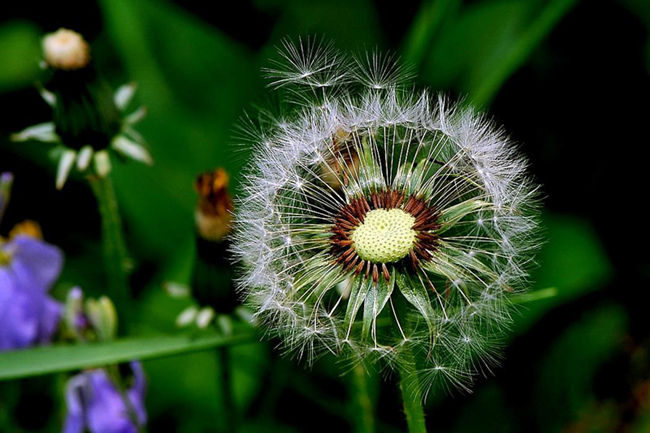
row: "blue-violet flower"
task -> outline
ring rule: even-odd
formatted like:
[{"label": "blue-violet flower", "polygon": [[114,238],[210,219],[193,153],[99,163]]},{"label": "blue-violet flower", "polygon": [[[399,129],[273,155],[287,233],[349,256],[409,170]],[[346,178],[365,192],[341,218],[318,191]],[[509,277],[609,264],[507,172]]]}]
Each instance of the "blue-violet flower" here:
[{"label": "blue-violet flower", "polygon": [[4,350],[27,347],[39,343],[49,342],[59,323],[61,316],[61,305],[47,294],[49,290],[61,272],[63,260],[63,254],[58,248],[32,236],[20,234],[6,240],[0,237],[0,350]]},{"label": "blue-violet flower", "polygon": [[73,377],[68,382],[66,390],[67,414],[63,430],[64,433],[80,433],[87,431],[94,433],[136,433],[146,423],[147,415],[144,403],[146,388],[146,378],[140,362],[132,361],[130,365],[133,373],[133,384],[121,393],[105,369],[88,370]]}]

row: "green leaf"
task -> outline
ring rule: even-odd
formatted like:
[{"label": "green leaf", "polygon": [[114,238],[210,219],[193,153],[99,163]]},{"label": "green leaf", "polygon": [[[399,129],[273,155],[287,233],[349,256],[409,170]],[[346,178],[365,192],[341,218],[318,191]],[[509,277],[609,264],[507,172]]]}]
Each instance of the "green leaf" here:
[{"label": "green leaf", "polygon": [[487,106],[508,78],[528,60],[533,52],[561,19],[577,2],[576,0],[553,0],[546,2],[523,0],[498,0],[496,1],[483,1],[464,6],[455,20],[446,19],[444,29],[440,29],[439,34],[429,50],[431,54],[425,62],[423,76],[436,88],[455,88],[469,95],[469,101],[478,106]]},{"label": "green leaf", "polygon": [[257,342],[254,332],[248,331],[225,337],[213,331],[207,331],[203,333],[129,338],[111,342],[86,344],[82,345],[59,345],[0,353],[0,380],[5,380],[109,365],[132,360],[142,360],[170,356],[199,351],[229,345]]},{"label": "green leaf", "polygon": [[533,280],[538,288],[554,287],[556,295],[545,298],[539,298],[536,302],[527,304],[521,315],[515,316],[517,332],[522,332],[553,307],[579,297],[593,290],[597,290],[607,284],[612,278],[613,268],[601,243],[595,231],[588,221],[571,215],[545,214],[543,218],[542,225],[545,229],[546,242],[536,258],[540,266],[533,274]]},{"label": "green leaf", "polygon": [[40,42],[40,31],[36,26],[30,23],[16,21],[12,21],[0,26],[0,63],[2,66],[0,69],[0,91],[4,91],[13,88],[32,85],[33,81],[38,77],[39,71],[38,62],[41,57]]},{"label": "green leaf", "polygon": [[473,77],[468,89],[472,102],[479,107],[488,105],[508,78],[526,62],[534,50],[550,32],[564,15],[576,4],[578,0],[555,0],[548,3],[525,28],[517,38],[513,41],[501,53],[495,52],[491,63],[492,67],[487,72]]},{"label": "green leaf", "polygon": [[[602,365],[616,356],[626,333],[628,318],[625,309],[619,305],[609,304],[584,314],[554,341],[543,359],[539,360],[541,367],[536,377],[538,382],[533,387],[536,391],[533,398],[537,411],[537,421],[541,431],[559,431],[569,423],[590,409],[594,396],[594,381],[600,370]],[[549,412],[555,416],[548,417]]]}]

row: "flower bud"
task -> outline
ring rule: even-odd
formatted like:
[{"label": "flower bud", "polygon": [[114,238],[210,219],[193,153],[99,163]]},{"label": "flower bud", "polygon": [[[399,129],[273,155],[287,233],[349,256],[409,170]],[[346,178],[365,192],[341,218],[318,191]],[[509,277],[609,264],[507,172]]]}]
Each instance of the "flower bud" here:
[{"label": "flower bud", "polygon": [[195,322],[197,315],[199,311],[196,306],[190,306],[183,310],[177,317],[175,323],[177,327],[185,327]]},{"label": "flower bud", "polygon": [[10,136],[13,141],[36,140],[59,145],[55,154],[58,160],[56,187],[61,190],[74,166],[81,172],[89,172],[100,177],[106,177],[111,169],[109,149],[122,156],[148,164],[153,162],[142,137],[132,127],[144,117],[146,110],[140,108],[129,114],[124,113],[135,92],[135,84],[124,85],[114,93],[96,70],[90,57],[88,45],[81,35],[69,30],[61,29],[44,37],[42,44],[44,63],[47,76],[46,81],[39,89],[42,97],[53,109],[53,121],[30,126]]},{"label": "flower bud", "polygon": [[115,338],[117,327],[117,313],[111,300],[105,296],[101,296],[98,300],[90,299],[86,301],[85,306],[86,313],[89,320],[97,334],[97,338],[101,341],[109,341]]},{"label": "flower bud", "polygon": [[199,329],[205,329],[215,317],[215,312],[212,308],[208,307],[203,307],[198,313],[196,317],[196,324]]},{"label": "flower bud", "polygon": [[57,31],[46,35],[42,42],[44,58],[47,65],[55,69],[68,70],[74,70],[83,68],[88,65],[90,58],[90,50],[87,43],[80,34],[71,30],[61,28]]},{"label": "flower bud", "polygon": [[84,301],[84,296],[82,290],[78,287],[74,287],[68,294],[66,300],[63,318],[67,329],[74,339],[80,341],[109,341],[115,338],[118,323],[116,310],[111,300],[107,296],[102,296],[97,299],[88,299]]},{"label": "flower bud", "polygon": [[231,230],[231,225],[233,205],[227,190],[229,175],[222,167],[215,170],[199,175],[194,185],[199,197],[195,215],[197,234],[196,242],[197,258],[192,281],[193,294],[199,304],[210,306],[218,313],[229,314],[237,305],[232,284],[231,266],[226,260],[228,243],[227,236]]},{"label": "flower bud", "polygon": [[199,202],[196,209],[195,216],[196,227],[200,236],[206,240],[216,242],[220,241],[230,232],[233,206],[232,201],[227,191],[227,187],[229,182],[229,175],[222,167],[215,170],[199,175],[195,183],[195,188],[199,195]]},{"label": "flower bud", "polygon": [[4,214],[5,209],[9,201],[10,197],[11,188],[13,181],[13,177],[12,173],[6,172],[0,173],[0,223]]},{"label": "flower bud", "polygon": [[63,319],[67,329],[71,332],[76,340],[82,341],[86,341],[85,332],[88,328],[89,324],[83,308],[83,291],[78,287],[73,287],[68,293],[64,307]]}]

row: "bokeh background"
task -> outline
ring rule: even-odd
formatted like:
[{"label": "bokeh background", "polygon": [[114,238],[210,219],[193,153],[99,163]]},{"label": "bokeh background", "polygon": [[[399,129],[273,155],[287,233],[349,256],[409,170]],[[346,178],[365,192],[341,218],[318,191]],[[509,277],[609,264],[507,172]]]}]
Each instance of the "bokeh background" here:
[{"label": "bokeh background", "polygon": [[[3,2],[0,20],[0,171],[12,171],[16,177],[11,204],[0,228],[1,235],[24,218],[39,221],[47,241],[65,250],[65,270],[53,293],[61,300],[70,286],[79,284],[92,296],[102,291],[99,217],[93,195],[82,178],[74,174],[61,192],[54,188],[55,165],[49,157],[50,146],[37,142],[11,143],[9,135],[29,125],[51,119],[50,109],[38,95],[40,37],[63,26],[81,32],[91,44],[94,61],[113,87],[132,80],[138,84],[137,102],[147,106],[148,114],[138,129],[148,141],[155,163],[152,168],[135,163],[115,164],[114,174],[129,246],[137,267],[132,279],[137,304],[137,333],[174,332],[174,318],[187,305],[164,294],[164,281],[189,282],[195,257],[193,215],[197,197],[192,187],[197,174],[222,166],[232,175],[231,192],[237,194],[241,170],[251,150],[237,145],[235,124],[245,111],[267,102],[267,87],[260,70],[269,63],[282,39],[317,35],[332,40],[339,49],[356,52],[376,48],[393,53],[412,66],[418,83],[478,106],[503,125],[531,161],[531,172],[543,184],[546,242],[541,248],[532,289],[555,295],[522,305],[496,374],[479,380],[473,394],[437,393],[425,405],[429,427],[435,432],[650,432],[650,328],[648,300],[650,269],[648,217],[650,96],[650,1],[641,0],[406,0],[386,2],[367,0],[248,0],[233,2],[150,0],[89,0],[74,2]],[[234,347],[236,405],[246,432],[352,431],[354,412],[348,402],[349,376],[342,377],[334,359],[325,358],[310,370],[297,361],[279,356],[272,341]],[[219,366],[212,351],[147,361],[149,431],[220,432],[225,430],[224,406],[216,386]],[[3,383],[5,400],[0,402],[0,431],[59,431],[65,407],[61,390],[68,374],[60,374]],[[376,375],[371,380],[377,411],[377,432],[405,431],[395,378]]]}]

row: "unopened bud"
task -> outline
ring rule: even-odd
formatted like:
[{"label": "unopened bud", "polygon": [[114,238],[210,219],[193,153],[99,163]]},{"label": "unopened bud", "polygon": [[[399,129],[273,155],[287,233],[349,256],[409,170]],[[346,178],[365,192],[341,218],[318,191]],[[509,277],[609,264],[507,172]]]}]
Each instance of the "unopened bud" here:
[{"label": "unopened bud", "polygon": [[79,33],[66,29],[62,28],[55,32],[48,34],[43,40],[42,44],[45,61],[49,66],[55,69],[68,70],[75,70],[83,68],[88,65],[90,58],[90,50],[88,44]]},{"label": "unopened bud", "polygon": [[9,201],[11,188],[13,181],[13,174],[8,172],[4,172],[0,174],[0,222],[1,220],[6,206]]},{"label": "unopened bud", "polygon": [[199,329],[205,329],[211,322],[215,317],[215,312],[211,307],[206,307],[201,309],[198,313],[196,317],[196,324]]},{"label": "unopened bud", "polygon": [[83,308],[83,291],[78,287],[74,287],[69,292],[66,298],[64,309],[63,319],[66,326],[77,340],[85,340],[85,333],[88,323]]},{"label": "unopened bud", "polygon": [[88,318],[96,332],[97,336],[100,341],[109,341],[115,338],[117,326],[117,315],[113,304],[111,300],[105,296],[103,296],[98,299],[89,299],[86,303],[86,311]]},{"label": "unopened bud", "polygon": [[223,168],[219,168],[211,172],[202,174],[196,179],[195,188],[199,195],[199,202],[195,214],[195,218],[197,230],[200,236],[206,240],[216,242],[221,240],[230,232],[233,206],[232,201],[227,191],[227,187],[229,182],[229,176]]},{"label": "unopened bud", "polygon": [[190,306],[183,310],[177,317],[175,323],[177,327],[184,327],[194,322],[198,313],[198,308],[194,306]]}]

